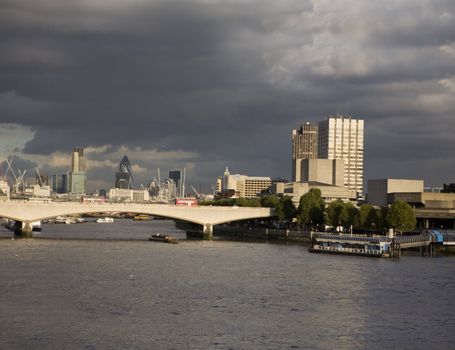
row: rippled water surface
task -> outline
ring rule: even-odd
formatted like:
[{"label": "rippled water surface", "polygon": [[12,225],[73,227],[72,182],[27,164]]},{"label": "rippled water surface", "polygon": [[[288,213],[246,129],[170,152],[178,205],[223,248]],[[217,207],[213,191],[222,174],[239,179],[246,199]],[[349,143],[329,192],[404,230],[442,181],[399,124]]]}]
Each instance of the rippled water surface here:
[{"label": "rippled water surface", "polygon": [[[115,224],[43,225],[43,230],[35,239],[11,240],[9,231],[0,227],[0,349],[415,349],[455,349],[455,257],[426,258],[407,256],[398,261],[380,259],[310,254],[304,245],[242,242],[217,240],[211,241],[185,240],[185,233],[175,229],[172,221],[136,222],[129,220],[116,220]],[[177,245],[148,242],[147,238],[151,232],[170,232],[183,240]]]}]

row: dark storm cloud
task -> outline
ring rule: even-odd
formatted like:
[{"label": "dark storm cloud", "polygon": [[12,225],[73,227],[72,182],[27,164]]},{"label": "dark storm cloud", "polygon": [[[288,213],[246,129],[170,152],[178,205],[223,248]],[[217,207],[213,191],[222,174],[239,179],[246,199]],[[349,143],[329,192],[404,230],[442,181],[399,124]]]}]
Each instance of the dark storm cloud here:
[{"label": "dark storm cloud", "polygon": [[[3,0],[0,4],[0,121],[31,126],[36,132],[34,139],[26,145],[24,152],[31,154],[50,154],[57,151],[68,152],[76,145],[134,149],[191,152],[166,161],[157,154],[150,158],[132,160],[145,169],[154,169],[158,166],[192,166],[188,176],[198,182],[210,182],[228,165],[232,170],[253,175],[290,176],[290,130],[305,121],[316,121],[336,112],[343,112],[366,120],[366,178],[402,175],[393,162],[418,158],[424,165],[440,158],[453,159],[453,147],[445,130],[455,130],[455,81],[454,6],[452,1],[388,1],[379,3],[358,1],[134,1],[76,1],[69,3],[53,0],[35,2]],[[423,173],[409,173],[407,177],[422,177],[436,184],[444,178],[422,166]],[[96,162],[105,159],[107,152],[90,155]],[[92,173],[99,180],[103,172],[100,164]],[[106,167],[105,175],[113,169]]]}]

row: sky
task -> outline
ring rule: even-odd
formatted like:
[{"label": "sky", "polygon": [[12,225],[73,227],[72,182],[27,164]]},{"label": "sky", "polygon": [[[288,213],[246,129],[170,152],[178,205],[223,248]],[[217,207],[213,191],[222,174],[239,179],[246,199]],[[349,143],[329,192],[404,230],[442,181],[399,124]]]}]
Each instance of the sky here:
[{"label": "sky", "polygon": [[162,177],[173,168],[187,168],[187,184],[207,191],[228,165],[231,172],[254,176],[291,177],[291,131],[302,123],[319,121],[330,115],[342,114],[365,120],[365,179],[390,178],[424,179],[427,187],[455,181],[455,2],[451,0],[393,0],[375,1],[353,0],[166,0],[162,1],[148,0],[0,0],[0,161],[13,156],[13,168],[27,169],[33,175],[35,166],[48,174],[68,172],[72,147],[85,147],[88,158],[88,190],[113,187],[115,172],[122,157],[126,154],[132,162],[136,185],[145,184],[161,171]]}]

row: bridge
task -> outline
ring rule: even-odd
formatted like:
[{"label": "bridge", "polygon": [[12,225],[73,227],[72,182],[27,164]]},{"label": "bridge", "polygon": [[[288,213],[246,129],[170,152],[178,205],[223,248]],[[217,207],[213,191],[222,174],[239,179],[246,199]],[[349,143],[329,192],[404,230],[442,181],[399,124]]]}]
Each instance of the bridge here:
[{"label": "bridge", "polygon": [[100,214],[125,213],[145,214],[185,221],[201,225],[204,239],[211,239],[213,236],[213,226],[219,224],[235,221],[270,217],[274,215],[274,210],[270,208],[234,207],[210,206],[180,206],[161,204],[112,203],[89,203],[67,202],[32,203],[25,201],[8,201],[4,202],[0,202],[0,218],[4,218],[14,220],[23,223],[22,237],[32,237],[32,222],[54,218],[58,216],[66,216],[99,213]]}]

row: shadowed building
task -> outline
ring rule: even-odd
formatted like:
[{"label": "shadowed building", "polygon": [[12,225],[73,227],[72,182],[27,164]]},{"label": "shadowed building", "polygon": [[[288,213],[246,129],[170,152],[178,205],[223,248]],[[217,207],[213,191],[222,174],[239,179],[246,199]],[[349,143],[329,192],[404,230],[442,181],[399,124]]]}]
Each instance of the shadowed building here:
[{"label": "shadowed building", "polygon": [[180,170],[173,170],[169,171],[169,179],[173,180],[174,184],[175,184],[176,190],[175,196],[178,197],[182,196],[183,195],[182,184],[182,171]]},{"label": "shadowed building", "polygon": [[131,165],[127,156],[125,155],[120,162],[119,166],[119,170],[116,174],[115,183],[115,188],[124,189],[132,189],[133,185],[133,174]]},{"label": "shadowed building", "polygon": [[308,123],[302,124],[300,128],[292,130],[292,181],[301,182],[301,163],[303,159],[314,159],[318,158],[318,125],[311,124],[307,122]]}]

